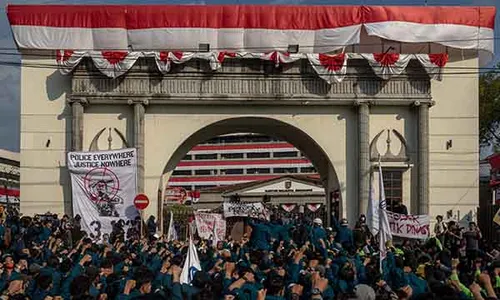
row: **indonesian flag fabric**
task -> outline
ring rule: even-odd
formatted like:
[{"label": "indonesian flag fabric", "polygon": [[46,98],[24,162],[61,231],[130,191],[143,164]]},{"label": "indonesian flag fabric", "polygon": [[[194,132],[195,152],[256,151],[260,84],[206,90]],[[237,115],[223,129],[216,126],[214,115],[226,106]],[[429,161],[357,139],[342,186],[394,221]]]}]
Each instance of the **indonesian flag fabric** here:
[{"label": "indonesian flag fabric", "polygon": [[347,67],[348,55],[344,53],[336,55],[320,54],[308,54],[307,57],[311,65],[318,75],[321,78],[330,84],[335,83],[341,82],[344,78],[347,72]]},{"label": "indonesian flag fabric", "polygon": [[362,57],[366,59],[372,68],[376,75],[385,80],[387,80],[394,76],[399,75],[404,72],[413,55],[409,54],[389,53],[376,53],[372,54],[362,54]]},{"label": "indonesian flag fabric", "polygon": [[276,68],[283,64],[292,63],[300,59],[307,59],[320,78],[331,84],[343,81],[348,71],[348,60],[363,58],[368,61],[376,75],[385,80],[403,73],[411,59],[417,59],[432,79],[442,80],[442,70],[448,62],[448,54],[443,53],[433,54],[405,54],[391,53],[357,54],[348,53],[334,54],[292,54],[276,51],[267,53],[205,52],[200,53],[173,51],[144,52],[108,51],[86,51],[58,50],[56,54],[56,61],[62,74],[69,74],[86,57],[90,57],[97,68],[108,77],[115,78],[124,74],[142,57],[153,57],[160,72],[166,75],[171,69],[171,64],[182,64],[194,59],[206,60],[213,71],[219,70],[226,59],[239,58],[256,58],[274,62]]},{"label": "indonesian flag fabric", "polygon": [[87,54],[87,52],[83,51],[63,50],[59,50],[57,51],[56,52],[56,61],[58,65],[60,72],[64,75],[66,75],[72,72],[73,70]]},{"label": "indonesian flag fabric", "polygon": [[141,52],[115,51],[103,51],[99,52],[95,52],[90,55],[95,65],[101,72],[107,76],[112,78],[116,78],[124,74],[134,65],[138,58],[142,56]]},{"label": "indonesian flag fabric", "polygon": [[312,212],[316,212],[321,206],[321,204],[307,204],[308,211],[309,209]]},{"label": "indonesian flag fabric", "polygon": [[492,55],[494,51],[494,40],[495,7],[463,6],[356,6],[258,5],[68,5],[42,5],[8,5],[6,11],[17,46],[22,49],[44,49],[49,50],[66,49],[99,51],[103,50],[122,51],[132,49],[136,51],[156,51],[172,49],[188,52],[199,48],[200,43],[209,44],[211,49],[222,51],[253,52],[286,51],[289,45],[298,45],[303,53],[326,53],[363,42],[362,28],[369,35],[367,40],[388,40],[405,43],[434,43],[458,49],[475,49]]},{"label": "indonesian flag fabric", "polygon": [[281,206],[283,210],[287,211],[285,212],[290,212],[294,210],[296,206],[296,204],[282,204]]},{"label": "indonesian flag fabric", "polygon": [[449,59],[448,54],[425,54],[423,55],[416,55],[416,57],[422,65],[426,71],[429,76],[433,79],[440,81],[442,80],[442,70],[446,65]]}]

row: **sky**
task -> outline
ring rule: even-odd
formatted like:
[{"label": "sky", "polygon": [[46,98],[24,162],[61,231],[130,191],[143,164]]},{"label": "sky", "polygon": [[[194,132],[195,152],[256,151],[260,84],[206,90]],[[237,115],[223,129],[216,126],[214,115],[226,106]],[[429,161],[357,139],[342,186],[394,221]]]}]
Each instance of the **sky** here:
[{"label": "sky", "polygon": [[[113,0],[105,1],[83,0],[51,0],[26,1],[18,0],[10,1],[0,0],[0,49],[15,49],[15,46],[5,11],[5,5],[10,4],[191,4],[280,4],[315,5],[426,5],[460,5],[469,6],[473,5],[496,6],[500,12],[500,0],[327,0],[273,0],[269,1],[257,0],[236,1],[218,0],[211,0],[163,1],[153,0],[129,1],[125,0],[117,1]],[[19,53],[14,50],[1,50],[0,56],[0,149],[18,152],[20,147],[20,102],[19,98],[20,82],[20,68],[15,66],[19,61]],[[500,39],[495,39],[495,58],[491,65],[500,62]],[[500,14],[497,12],[495,36],[500,36]],[[490,153],[490,148],[483,148],[481,157]],[[7,65],[12,62],[12,65]]]}]

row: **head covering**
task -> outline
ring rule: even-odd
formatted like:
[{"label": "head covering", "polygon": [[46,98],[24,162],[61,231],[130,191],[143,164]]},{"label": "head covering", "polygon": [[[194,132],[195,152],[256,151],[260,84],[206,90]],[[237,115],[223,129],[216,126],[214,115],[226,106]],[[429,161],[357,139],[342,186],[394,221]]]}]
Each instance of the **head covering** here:
[{"label": "head covering", "polygon": [[351,298],[349,299],[364,300],[375,300],[376,296],[375,292],[372,287],[369,286],[364,284],[359,284],[354,287],[354,292],[356,296],[355,298]]},{"label": "head covering", "polygon": [[36,274],[40,272],[42,268],[41,266],[35,263],[34,263],[29,266],[29,273],[32,274]]},{"label": "head covering", "polygon": [[313,221],[314,224],[321,225],[323,224],[323,221],[319,218],[315,218]]},{"label": "head covering", "polygon": [[348,222],[347,219],[343,218],[340,222],[340,225],[343,226],[348,226]]}]

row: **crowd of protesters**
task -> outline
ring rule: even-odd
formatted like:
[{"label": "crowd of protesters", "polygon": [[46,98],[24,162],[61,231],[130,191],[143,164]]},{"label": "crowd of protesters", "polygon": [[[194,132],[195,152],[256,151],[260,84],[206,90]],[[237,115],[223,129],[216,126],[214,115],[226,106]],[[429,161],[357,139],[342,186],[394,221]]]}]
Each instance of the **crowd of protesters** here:
[{"label": "crowd of protesters", "polygon": [[440,216],[435,228],[435,237],[426,241],[404,240],[386,243],[387,255],[380,270],[378,244],[368,228],[364,215],[352,228],[345,219],[339,220],[333,217],[333,226],[325,228],[321,219],[307,220],[303,218],[286,222],[279,218],[269,221],[247,220],[249,231],[237,240],[229,238],[216,244],[194,237],[202,270],[195,272],[190,284],[181,283],[181,275],[189,243],[185,240],[170,241],[156,233],[154,219],[149,219],[144,237],[138,234],[138,228],[126,230],[126,222],[116,222],[112,233],[100,236],[88,235],[82,231],[79,217],[49,215],[30,217],[8,216],[2,215],[0,219],[1,262],[0,267],[0,291],[2,299],[176,299],[274,300],[291,299],[476,299],[496,299],[500,291],[500,262],[497,249],[486,245],[474,223],[466,230],[453,221],[445,224]]}]

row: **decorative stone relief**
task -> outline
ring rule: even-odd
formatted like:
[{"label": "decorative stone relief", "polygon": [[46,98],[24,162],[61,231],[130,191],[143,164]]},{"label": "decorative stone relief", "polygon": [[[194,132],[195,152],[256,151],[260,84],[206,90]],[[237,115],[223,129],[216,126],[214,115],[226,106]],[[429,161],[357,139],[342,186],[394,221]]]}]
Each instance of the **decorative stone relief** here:
[{"label": "decorative stone relief", "polygon": [[[379,132],[373,139],[370,144],[370,161],[379,161],[379,157],[381,162],[408,162],[409,160],[407,145],[405,138],[397,130],[393,129],[391,130],[387,129]],[[385,153],[382,154],[378,149],[377,145],[379,138],[385,133],[387,133],[386,146]],[[394,145],[391,136],[391,132],[399,141],[401,146],[399,152],[396,154],[392,153],[391,145]]]},{"label": "decorative stone relief", "polygon": [[[112,132],[114,132],[122,142],[122,146],[118,149],[129,148],[129,145],[125,137],[121,131],[116,128],[102,128],[94,137],[90,144],[89,151],[113,150],[113,136]],[[107,141],[108,147],[107,149],[100,149],[99,146],[99,141],[106,130],[108,131]]]}]

